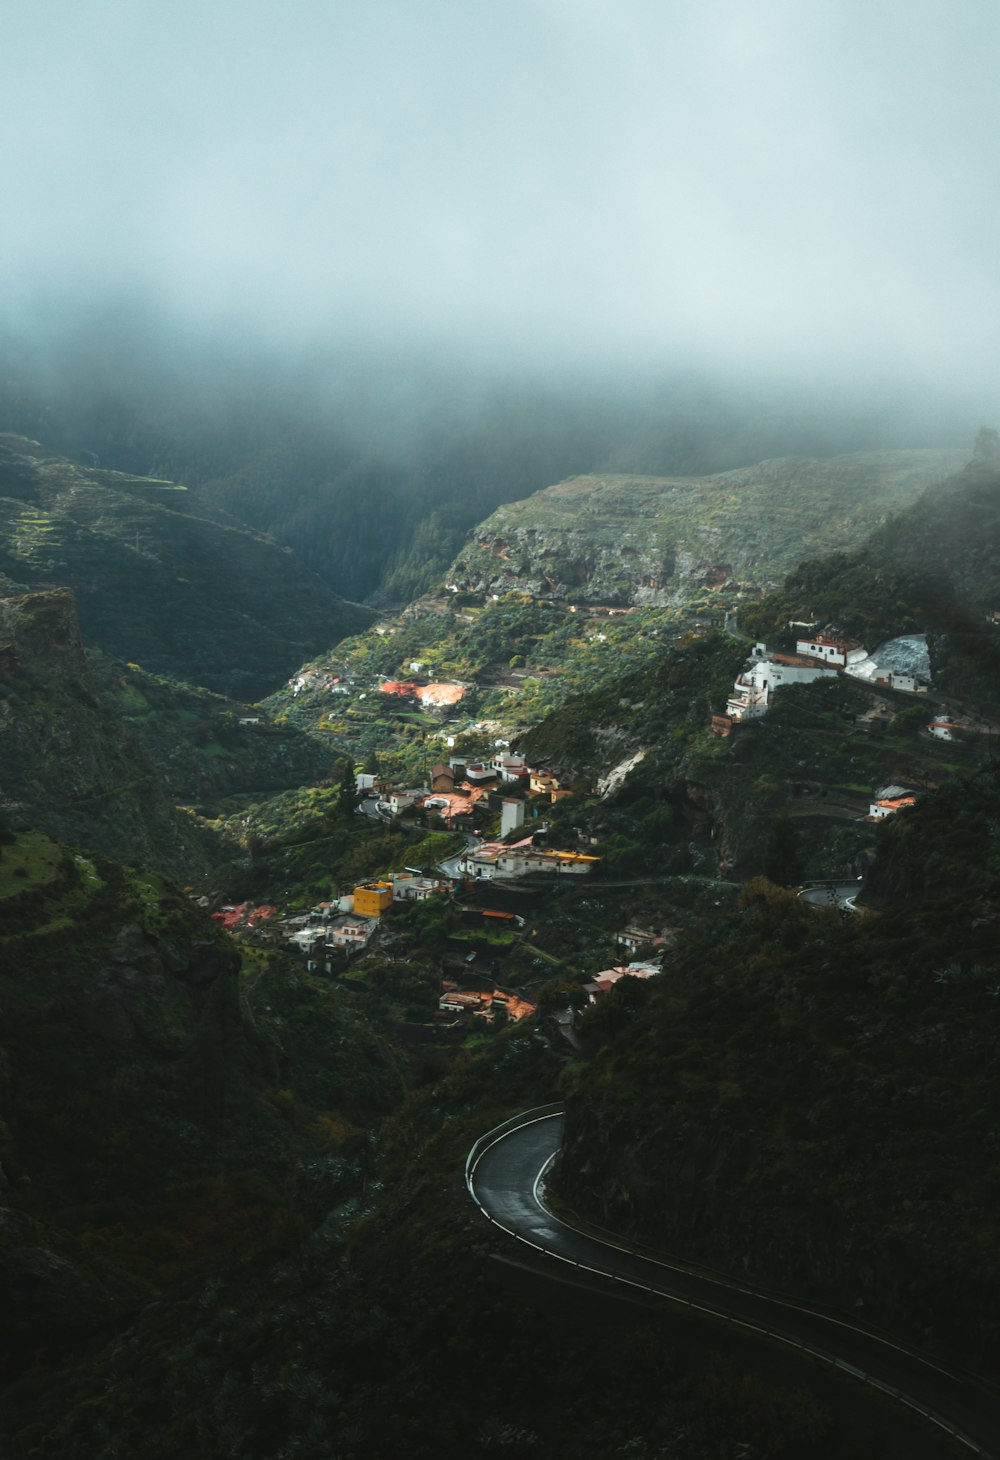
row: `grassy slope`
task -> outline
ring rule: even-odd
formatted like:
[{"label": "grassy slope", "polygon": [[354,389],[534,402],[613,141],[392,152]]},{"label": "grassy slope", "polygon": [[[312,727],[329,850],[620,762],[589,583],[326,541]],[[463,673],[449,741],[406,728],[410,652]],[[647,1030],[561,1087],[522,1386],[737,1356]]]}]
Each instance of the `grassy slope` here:
[{"label": "grassy slope", "polygon": [[113,709],[100,701],[84,654],[71,595],[61,589],[0,601],[0,633],[14,657],[0,670],[0,750],[3,765],[0,804],[16,821],[24,821],[86,848],[168,869],[186,880],[206,870],[210,850],[190,819],[180,814],[164,795],[155,763]]},{"label": "grassy slope", "polygon": [[0,578],[17,587],[63,585],[74,589],[85,634],[95,645],[123,659],[140,661],[149,669],[254,699],[308,654],[365,625],[371,612],[341,599],[270,541],[210,507],[202,517],[191,495],[169,483],[84,470],[19,437],[3,437],[0,446]]},{"label": "grassy slope", "polygon": [[500,509],[477,529],[453,568],[454,582],[496,591],[498,584],[599,602],[668,602],[695,595],[709,568],[749,586],[771,586],[806,552],[827,552],[859,543],[884,519],[962,465],[964,452],[925,451],[868,453],[827,459],[785,458],[706,478],[577,477]]}]

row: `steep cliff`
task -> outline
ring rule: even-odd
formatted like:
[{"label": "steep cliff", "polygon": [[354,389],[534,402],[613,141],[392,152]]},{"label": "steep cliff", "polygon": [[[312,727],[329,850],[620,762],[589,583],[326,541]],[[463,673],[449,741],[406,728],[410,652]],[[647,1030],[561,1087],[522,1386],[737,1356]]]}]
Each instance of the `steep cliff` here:
[{"label": "steep cliff", "polygon": [[168,869],[187,880],[207,866],[207,848],[191,820],[176,811],[163,794],[155,764],[113,710],[101,703],[86,660],[72,595],[63,589],[0,599],[0,808],[15,822],[24,821],[85,848]]},{"label": "steep cliff", "polygon": [[472,532],[448,575],[457,586],[478,593],[520,592],[592,603],[679,606],[711,598],[719,590],[772,588],[803,557],[859,544],[885,518],[958,469],[967,453],[929,450],[867,453],[823,459],[785,458],[708,477],[579,476],[501,508]]},{"label": "steep cliff", "polygon": [[0,1448],[6,1454],[29,1454],[33,1443],[14,1444],[8,1426],[43,1435],[52,1420],[56,1367],[70,1357],[82,1376],[88,1356],[139,1315],[178,1301],[234,1264],[249,1264],[275,1244],[288,1244],[339,1199],[339,1180],[365,1138],[355,1123],[372,1123],[401,1100],[404,1062],[347,1000],[280,954],[253,953],[250,970],[241,970],[240,952],[203,911],[162,876],[68,849],[37,831],[14,833],[0,821],[0,1284],[4,1293],[0,1372],[3,1394]]}]

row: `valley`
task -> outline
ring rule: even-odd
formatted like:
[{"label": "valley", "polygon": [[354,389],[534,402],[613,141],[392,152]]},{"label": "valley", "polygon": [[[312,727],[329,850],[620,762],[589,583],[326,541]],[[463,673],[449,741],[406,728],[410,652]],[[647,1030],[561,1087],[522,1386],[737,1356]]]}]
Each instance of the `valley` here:
[{"label": "valley", "polygon": [[[506,1389],[477,1331],[568,1386],[590,1375],[611,1331],[620,1406],[596,1416],[598,1454],[724,1456],[749,1435],[762,1456],[894,1454],[945,1458],[953,1443],[892,1404],[709,1324],[577,1294],[515,1270],[501,1234],[480,1231],[460,1178],[467,1148],[491,1125],[533,1104],[566,1103],[565,1136],[551,1189],[582,1221],[863,1321],[988,1383],[996,1352],[994,1273],[998,820],[1000,473],[992,462],[931,450],[775,460],[709,477],[578,476],[497,508],[421,596],[398,610],[346,603],[263,536],[168,483],[85,470],[9,436],[3,443],[4,592],[0,614],[0,1008],[5,1279],[17,1295],[5,1353],[6,1445],[13,1455],[233,1453],[264,1458],[292,1431],[315,1453],[424,1456],[485,1451],[579,1455],[591,1423]],[[856,883],[857,911],[808,904],[802,885]],[[446,1408],[435,1388],[462,1352],[464,1398]],[[162,1387],[186,1397],[179,1415],[160,1404]]]}]

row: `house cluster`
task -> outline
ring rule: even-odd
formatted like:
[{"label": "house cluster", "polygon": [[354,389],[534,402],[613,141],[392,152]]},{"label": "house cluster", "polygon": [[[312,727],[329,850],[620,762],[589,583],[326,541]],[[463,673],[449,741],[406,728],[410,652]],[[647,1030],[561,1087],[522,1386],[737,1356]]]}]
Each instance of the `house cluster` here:
[{"label": "house cluster", "polygon": [[[734,724],[763,716],[769,708],[776,690],[790,684],[811,682],[841,672],[882,687],[918,694],[927,692],[927,682],[910,670],[881,668],[862,644],[831,630],[797,637],[794,653],[769,650],[763,642],[758,641],[736,680],[724,713],[712,715],[711,728],[714,733],[724,736],[729,734]],[[900,640],[881,647],[880,655],[887,649]]]},{"label": "house cluster", "polygon": [[448,892],[450,884],[445,880],[427,877],[413,871],[406,870],[354,886],[353,892],[335,900],[320,902],[309,913],[286,920],[284,926],[286,937],[306,957],[310,969],[316,969],[323,961],[327,972],[331,971],[333,954],[339,952],[356,953],[367,947],[377,930],[382,915],[393,902],[424,901]]},{"label": "house cluster", "polygon": [[446,979],[442,981],[442,990],[438,1005],[440,1013],[478,1016],[492,1023],[498,1011],[502,1011],[509,1019],[516,1022],[535,1013],[535,1005],[514,993],[496,988],[491,991],[478,990],[463,991],[454,980]]},{"label": "house cluster", "polygon": [[589,1003],[596,1003],[600,997],[609,992],[623,977],[631,977],[646,980],[660,974],[662,970],[658,964],[641,961],[632,961],[627,964],[619,965],[595,974],[592,980],[583,985]]},{"label": "house cluster", "polygon": [[[403,681],[362,679],[350,674],[338,674],[317,668],[309,668],[301,671],[288,682],[294,698],[305,692],[324,691],[332,695],[355,696],[360,700],[367,698],[368,692],[376,689],[388,697],[398,699],[415,707],[432,708],[447,708],[460,703],[467,693],[468,685],[457,682],[430,682],[425,678]],[[427,667],[419,661],[411,661],[411,671]]]},{"label": "house cluster", "polygon": [[454,706],[464,698],[467,688],[464,684],[452,682],[384,681],[379,686],[380,692],[384,695],[414,702],[422,706],[439,708]]},{"label": "house cluster", "polygon": [[522,840],[509,844],[501,841],[484,843],[467,849],[457,864],[462,875],[477,880],[514,880],[536,874],[558,877],[587,875],[600,858],[575,852],[551,850],[535,847],[532,836]]},{"label": "house cluster", "polygon": [[451,829],[472,828],[476,806],[501,811],[501,836],[506,836],[524,823],[526,805],[535,815],[541,806],[551,804],[571,792],[550,771],[531,769],[523,759],[503,751],[491,758],[475,761],[459,756],[437,763],[430,772],[430,786],[405,789],[363,784],[362,776],[358,778],[358,790],[374,789],[380,796],[379,809],[384,815],[397,816],[412,808],[434,813]]},{"label": "house cluster", "polygon": [[[239,904],[227,904],[220,910],[211,914],[212,919],[226,932],[233,932],[238,929],[254,929],[277,916],[278,910],[276,906],[269,904],[255,905],[251,902],[247,901]],[[209,901],[206,896],[195,899],[202,907],[209,907]]]}]

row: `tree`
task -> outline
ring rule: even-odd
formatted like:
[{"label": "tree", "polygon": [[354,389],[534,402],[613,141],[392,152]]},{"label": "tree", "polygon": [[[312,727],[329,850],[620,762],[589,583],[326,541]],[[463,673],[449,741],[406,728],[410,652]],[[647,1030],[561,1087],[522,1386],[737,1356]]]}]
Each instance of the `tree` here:
[{"label": "tree", "polygon": [[356,786],[356,779],[353,764],[347,760],[339,782],[338,804],[341,811],[346,815],[351,815],[359,803],[359,797]]},{"label": "tree", "polygon": [[803,858],[799,835],[792,820],[785,812],[773,819],[764,854],[764,874],[771,882],[787,887],[800,883],[803,875]]}]

